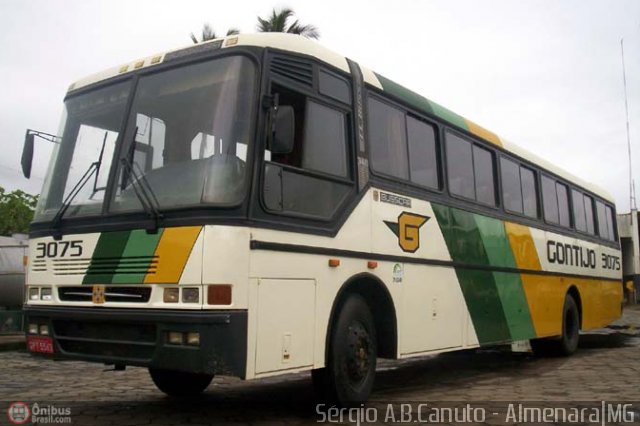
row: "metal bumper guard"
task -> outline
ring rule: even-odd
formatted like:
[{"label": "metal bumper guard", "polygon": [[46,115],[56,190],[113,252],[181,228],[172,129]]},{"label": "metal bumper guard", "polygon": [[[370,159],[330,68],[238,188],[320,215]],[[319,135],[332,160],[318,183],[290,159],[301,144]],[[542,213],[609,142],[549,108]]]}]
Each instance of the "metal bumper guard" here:
[{"label": "metal bumper guard", "polygon": [[[207,311],[164,310],[107,308],[49,307],[24,305],[26,329],[31,324],[48,325],[54,344],[54,358],[73,359],[119,365],[130,365],[200,373],[232,375],[244,378],[246,371],[247,339],[247,310]],[[200,333],[200,346],[170,344],[167,338],[168,332]]]}]

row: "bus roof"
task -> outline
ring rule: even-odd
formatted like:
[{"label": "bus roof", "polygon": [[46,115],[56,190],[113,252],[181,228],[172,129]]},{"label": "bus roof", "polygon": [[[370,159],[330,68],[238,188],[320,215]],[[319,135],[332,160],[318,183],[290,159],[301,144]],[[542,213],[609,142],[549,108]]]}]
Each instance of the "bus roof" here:
[{"label": "bus roof", "polygon": [[[229,36],[149,56],[89,76],[75,82],[69,88],[69,92],[118,75],[159,64],[172,55],[180,55],[181,51],[186,54],[193,49],[223,49],[238,46],[249,46],[268,47],[311,56],[329,64],[345,72],[350,73],[347,59],[331,50],[314,41],[302,36],[283,33],[255,33]],[[613,203],[613,197],[604,189],[569,173],[523,148],[502,138],[496,134],[432,101],[360,65],[365,83],[381,90],[419,110],[434,116],[453,126],[468,132],[536,165],[569,181],[576,184]]]}]

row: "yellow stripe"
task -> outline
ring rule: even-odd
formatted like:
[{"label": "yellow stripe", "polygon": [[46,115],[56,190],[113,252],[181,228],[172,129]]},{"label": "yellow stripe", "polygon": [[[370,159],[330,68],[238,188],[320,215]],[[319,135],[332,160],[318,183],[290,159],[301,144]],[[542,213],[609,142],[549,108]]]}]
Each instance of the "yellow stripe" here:
[{"label": "yellow stripe", "polygon": [[465,119],[468,129],[471,133],[492,143],[502,148],[502,143],[500,139],[497,135],[492,132],[469,120]]},{"label": "yellow stripe", "polygon": [[164,229],[162,236],[155,251],[154,255],[158,256],[158,266],[156,271],[145,276],[144,283],[178,283],[193,247],[201,231],[202,226],[170,228]]},{"label": "yellow stripe", "polygon": [[[556,335],[561,331],[564,296],[566,292],[566,285],[562,282],[563,278],[557,277],[521,274],[521,279],[535,331],[538,337]],[[505,226],[517,267],[523,269],[542,270],[541,265],[529,227],[513,223],[505,222]]]}]

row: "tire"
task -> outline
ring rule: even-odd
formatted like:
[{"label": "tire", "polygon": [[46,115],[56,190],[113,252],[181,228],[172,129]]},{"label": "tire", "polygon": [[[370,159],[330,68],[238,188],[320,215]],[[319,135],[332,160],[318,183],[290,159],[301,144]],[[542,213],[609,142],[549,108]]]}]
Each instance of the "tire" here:
[{"label": "tire", "polygon": [[578,307],[576,302],[573,296],[566,294],[563,309],[562,335],[556,338],[536,339],[530,341],[533,353],[539,356],[571,356],[577,349],[579,340],[580,318]]},{"label": "tire", "polygon": [[342,407],[352,407],[365,402],[371,393],[375,376],[377,347],[376,334],[373,318],[369,308],[364,299],[358,295],[350,295],[343,304],[332,327],[331,335],[328,342],[329,346],[327,363],[325,368],[312,371],[312,378],[316,392],[321,399]]},{"label": "tire", "polygon": [[178,371],[157,369],[149,368],[149,372],[152,379],[157,388],[166,394],[172,397],[186,397],[198,395],[204,391],[210,384],[214,376],[212,375],[193,373]]}]

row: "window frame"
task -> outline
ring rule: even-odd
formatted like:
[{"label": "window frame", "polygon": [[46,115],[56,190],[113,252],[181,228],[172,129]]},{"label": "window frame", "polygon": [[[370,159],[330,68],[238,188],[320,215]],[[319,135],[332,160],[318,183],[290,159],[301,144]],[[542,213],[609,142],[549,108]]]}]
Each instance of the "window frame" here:
[{"label": "window frame", "polygon": [[[480,208],[487,208],[493,210],[502,210],[502,203],[501,184],[499,177],[498,157],[495,149],[487,143],[479,143],[474,139],[450,127],[445,127],[443,132],[444,158],[443,164],[446,168],[444,173],[446,182],[446,191],[449,197],[470,203]],[[472,161],[472,170],[474,190],[474,198],[469,198],[456,194],[452,193],[449,183],[449,172],[447,164],[448,158],[448,152],[447,133],[450,133],[470,143],[471,147]],[[495,201],[495,205],[488,204],[477,200],[475,163],[474,146],[487,151],[491,155],[493,167],[493,186]]]},{"label": "window frame", "polygon": [[[345,142],[347,173],[346,177],[339,176],[316,170],[299,167],[270,160],[266,160],[264,154],[267,150],[266,141],[268,132],[265,126],[264,140],[259,145],[256,154],[260,156],[259,161],[259,182],[257,186],[258,200],[261,208],[266,214],[295,219],[310,220],[315,222],[326,223],[334,222],[340,214],[341,207],[345,205],[357,189],[356,180],[356,147],[354,123],[353,99],[351,105],[346,104],[328,95],[321,94],[319,87],[319,74],[321,70],[337,76],[335,72],[330,71],[329,68],[311,60],[313,71],[313,86],[309,87],[295,83],[282,76],[268,72],[265,78],[265,89],[267,94],[273,93],[274,84],[305,98],[305,116],[307,102],[312,101],[322,106],[334,109],[344,115],[345,131]],[[266,168],[267,164],[271,164],[293,173],[342,185],[349,187],[347,194],[335,209],[330,217],[325,217],[283,210],[279,211],[269,208],[265,200]],[[353,90],[353,81],[345,79],[348,83],[349,89]],[[269,126],[268,120],[265,120],[264,125]]]},{"label": "window frame", "polygon": [[[540,171],[538,168],[524,163],[512,156],[501,153],[498,157],[498,170],[500,186],[500,197],[503,210],[507,215],[512,215],[529,220],[540,221],[541,217],[541,189],[539,181]],[[520,192],[523,212],[514,211],[507,209],[504,199],[504,191],[502,179],[502,160],[510,161],[518,167],[518,175],[520,183]],[[536,203],[536,216],[526,215],[524,205],[524,194],[522,182],[522,169],[525,169],[529,171],[533,174],[534,192]]]},{"label": "window frame", "polygon": [[[367,110],[365,114],[365,127],[367,135],[367,157],[369,161],[369,172],[374,176],[397,183],[410,186],[416,189],[441,194],[445,192],[445,186],[444,182],[445,176],[444,172],[445,168],[443,164],[444,158],[442,138],[441,132],[442,126],[437,122],[428,118],[423,114],[416,110],[394,101],[388,97],[381,94],[369,88],[363,95],[363,100]],[[373,98],[380,102],[398,110],[404,115],[404,127],[407,157],[408,180],[376,170],[373,166],[371,144],[369,143],[370,139],[368,105],[369,98]],[[410,117],[433,128],[434,134],[436,152],[435,154],[437,171],[436,171],[438,182],[437,188],[426,186],[411,180],[411,163],[409,157],[410,153],[409,138],[407,123],[407,117]]]}]

